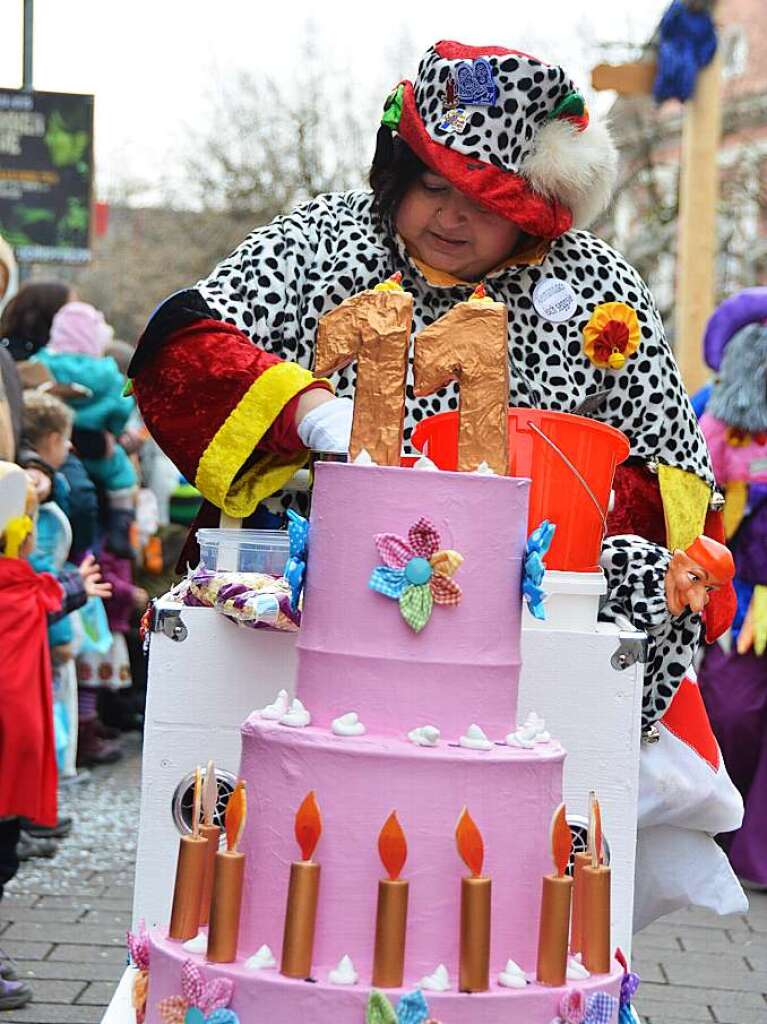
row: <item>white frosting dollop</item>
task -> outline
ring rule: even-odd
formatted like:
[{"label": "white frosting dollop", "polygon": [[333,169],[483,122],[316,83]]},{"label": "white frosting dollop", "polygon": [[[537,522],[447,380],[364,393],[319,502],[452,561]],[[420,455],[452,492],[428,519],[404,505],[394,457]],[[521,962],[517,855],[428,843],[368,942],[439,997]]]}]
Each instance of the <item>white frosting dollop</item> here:
[{"label": "white frosting dollop", "polygon": [[529,749],[534,747],[536,742],[536,736],[535,731],[523,726],[506,736],[505,741],[507,745],[522,748]]},{"label": "white frosting dollop", "polygon": [[503,987],[512,988],[524,988],[527,984],[527,980],[524,972],[520,966],[513,960],[509,958],[503,970],[498,976],[498,984]]},{"label": "white frosting dollop", "polygon": [[487,462],[483,460],[474,472],[475,474],[484,475],[496,475],[494,470],[491,468]]},{"label": "white frosting dollop", "polygon": [[550,734],[545,727],[545,720],[539,716],[535,711],[531,711],[528,715],[524,726],[535,732],[535,742],[540,743],[549,742],[551,738]]},{"label": "white frosting dollop", "polygon": [[567,980],[583,980],[590,977],[590,973],[580,961],[574,958],[569,958],[566,974]]},{"label": "white frosting dollop", "polygon": [[437,727],[430,725],[426,725],[413,729],[407,734],[410,741],[419,746],[426,747],[436,747],[440,738],[441,733]]},{"label": "white frosting dollop", "polygon": [[188,952],[202,954],[206,952],[208,939],[206,934],[202,932],[198,932],[198,934],[193,938],[186,941],[182,944],[182,948]]},{"label": "white frosting dollop", "polygon": [[290,708],[280,719],[280,724],[290,727],[297,728],[302,728],[308,726],[311,722],[311,715],[298,698],[294,698]]},{"label": "white frosting dollop", "polygon": [[362,448],[351,464],[367,466],[373,466],[377,465],[372,458],[366,448]]},{"label": "white frosting dollop", "polygon": [[289,699],[287,690],[281,689],[277,695],[273,703],[261,709],[258,713],[260,717],[264,719],[278,721],[288,712],[289,706]]},{"label": "white frosting dollop", "polygon": [[244,967],[249,970],[255,971],[272,968],[276,968],[276,960],[269,946],[267,945],[262,945],[255,954],[245,961]]},{"label": "white frosting dollop", "polygon": [[332,732],[336,735],[344,737],[358,736],[366,733],[366,726],[360,721],[356,712],[349,712],[333,720],[332,725]]},{"label": "white frosting dollop", "polygon": [[430,459],[427,456],[423,455],[413,464],[413,468],[417,470],[434,471],[439,471],[439,467]]},{"label": "white frosting dollop", "polygon": [[446,991],[450,988],[449,976],[446,966],[440,963],[433,973],[422,978],[418,984],[419,988],[437,992]]},{"label": "white frosting dollop", "polygon": [[348,955],[344,955],[335,969],[330,971],[328,975],[328,982],[335,985],[353,985],[357,983],[359,977],[351,959]]},{"label": "white frosting dollop", "polygon": [[466,748],[481,750],[491,750],[493,745],[484,732],[475,722],[469,726],[465,735],[460,737],[459,741],[459,745]]}]

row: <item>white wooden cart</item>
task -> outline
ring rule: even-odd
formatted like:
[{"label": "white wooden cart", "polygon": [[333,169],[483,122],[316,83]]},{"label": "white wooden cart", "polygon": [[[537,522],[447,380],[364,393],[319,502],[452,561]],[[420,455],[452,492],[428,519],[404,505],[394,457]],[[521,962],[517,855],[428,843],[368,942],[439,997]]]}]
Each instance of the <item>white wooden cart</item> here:
[{"label": "white wooden cart", "polygon": [[[218,768],[237,773],[240,754],[239,726],[252,710],[270,702],[278,688],[293,689],[295,674],[295,635],[240,628],[208,608],[181,608],[166,600],[159,603],[150,651],[133,924],[144,918],[149,926],[169,919],[177,843],[175,809],[195,766],[212,758]],[[629,955],[631,946],[644,635],[597,622],[599,599],[605,587],[603,573],[550,572],[546,578],[548,619],[541,623],[524,614],[519,710],[521,718],[534,709],[569,752],[565,766],[565,796],[569,814],[586,816],[588,791],[595,788],[600,796],[613,873],[613,939]],[[130,1004],[130,974],[127,970],[103,1019],[110,1024],[128,1024],[135,1019]]]}]

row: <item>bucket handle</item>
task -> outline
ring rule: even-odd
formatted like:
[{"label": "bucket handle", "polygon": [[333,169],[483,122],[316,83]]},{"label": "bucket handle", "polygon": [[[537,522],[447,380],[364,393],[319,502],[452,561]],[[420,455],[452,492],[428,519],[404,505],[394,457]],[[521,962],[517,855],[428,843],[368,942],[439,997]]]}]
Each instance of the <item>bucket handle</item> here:
[{"label": "bucket handle", "polygon": [[607,532],[607,521],[606,516],[598,500],[594,494],[587,481],[559,447],[532,421],[527,421],[527,426],[548,445],[549,445],[570,470],[581,485],[587,494],[597,511],[599,517],[602,523],[603,535]]}]

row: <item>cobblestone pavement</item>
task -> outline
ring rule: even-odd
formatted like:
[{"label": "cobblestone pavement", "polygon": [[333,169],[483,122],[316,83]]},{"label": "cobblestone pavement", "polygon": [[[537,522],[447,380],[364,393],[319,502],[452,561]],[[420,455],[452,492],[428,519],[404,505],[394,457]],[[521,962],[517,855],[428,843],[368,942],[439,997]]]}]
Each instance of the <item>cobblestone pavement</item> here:
[{"label": "cobblestone pavement", "polygon": [[[90,783],[69,788],[62,801],[62,811],[76,818],[75,832],[62,844],[54,861],[27,861],[0,904],[0,945],[17,960],[21,975],[30,979],[36,999],[24,1009],[0,1013],[0,1024],[89,1024],[99,1022],[126,962],[124,938],[130,915],[139,795],[140,749],[134,733],[127,738],[127,757],[117,765],[94,772]],[[636,1004],[646,1024],[767,1024],[767,894],[754,894],[749,915],[720,918],[702,911],[679,912],[652,926],[635,939],[634,964],[643,980]]]}]

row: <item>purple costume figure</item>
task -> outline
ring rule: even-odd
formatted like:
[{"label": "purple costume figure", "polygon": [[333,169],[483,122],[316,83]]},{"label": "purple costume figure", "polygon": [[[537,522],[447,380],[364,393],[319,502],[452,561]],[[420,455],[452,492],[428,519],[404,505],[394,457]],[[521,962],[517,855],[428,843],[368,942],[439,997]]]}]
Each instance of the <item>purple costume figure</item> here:
[{"label": "purple costume figure", "polygon": [[749,288],[724,302],[710,319],[704,342],[705,361],[718,374],[700,424],[710,446],[716,479],[726,496],[724,518],[728,541],[735,559],[738,609],[731,635],[709,648],[699,673],[699,685],[730,776],[744,798],[745,814],[742,828],[728,836],[728,850],[732,866],[742,881],[753,886],[767,886],[767,322],[767,288]]}]

